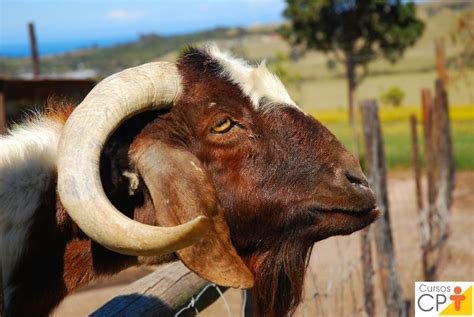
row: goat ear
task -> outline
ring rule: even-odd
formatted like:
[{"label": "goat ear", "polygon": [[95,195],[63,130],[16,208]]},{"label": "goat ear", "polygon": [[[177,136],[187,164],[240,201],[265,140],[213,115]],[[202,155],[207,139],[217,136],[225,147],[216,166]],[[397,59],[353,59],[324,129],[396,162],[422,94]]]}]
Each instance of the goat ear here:
[{"label": "goat ear", "polygon": [[202,163],[191,153],[180,148],[169,145],[157,140],[147,142],[142,140],[139,145],[132,147],[131,153],[132,161],[146,184],[155,208],[158,226],[174,226],[188,221],[199,215],[204,215],[211,219],[212,225],[205,238],[191,246],[180,250],[176,252],[178,256],[187,267],[202,277],[219,285],[237,288],[252,288],[254,281],[252,274],[237,253],[231,242],[229,229],[224,218],[223,210],[217,198],[215,189]]}]

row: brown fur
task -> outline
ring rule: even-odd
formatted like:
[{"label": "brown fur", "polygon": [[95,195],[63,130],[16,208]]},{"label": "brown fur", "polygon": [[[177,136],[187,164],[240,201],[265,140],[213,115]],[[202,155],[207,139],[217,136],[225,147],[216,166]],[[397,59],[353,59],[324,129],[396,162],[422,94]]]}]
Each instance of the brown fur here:
[{"label": "brown fur", "polygon": [[48,100],[45,107],[43,115],[51,119],[60,123],[64,124],[74,109],[72,102],[63,99],[56,96],[51,96]]}]

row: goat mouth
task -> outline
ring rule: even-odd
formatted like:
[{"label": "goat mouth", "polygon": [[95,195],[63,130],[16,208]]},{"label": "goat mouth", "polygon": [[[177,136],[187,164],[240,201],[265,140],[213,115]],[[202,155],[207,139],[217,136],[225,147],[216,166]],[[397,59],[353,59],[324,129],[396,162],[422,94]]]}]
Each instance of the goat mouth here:
[{"label": "goat mouth", "polygon": [[381,214],[380,210],[377,207],[373,206],[372,207],[358,210],[336,209],[311,209],[310,213],[313,217],[313,223],[315,242],[320,241],[329,237],[339,235],[347,235],[366,227],[375,221]]},{"label": "goat mouth", "polygon": [[323,214],[327,215],[330,214],[347,216],[352,218],[359,219],[372,218],[374,220],[379,217],[381,213],[380,209],[376,206],[372,206],[367,208],[354,210],[343,209],[331,208],[330,209],[324,208],[318,208],[310,209],[310,213],[316,216]]},{"label": "goat mouth", "polygon": [[380,213],[380,209],[375,206],[371,207],[360,210],[339,210],[329,211],[332,212],[338,212],[353,216],[360,217],[364,217],[373,215],[377,215],[377,217]]}]

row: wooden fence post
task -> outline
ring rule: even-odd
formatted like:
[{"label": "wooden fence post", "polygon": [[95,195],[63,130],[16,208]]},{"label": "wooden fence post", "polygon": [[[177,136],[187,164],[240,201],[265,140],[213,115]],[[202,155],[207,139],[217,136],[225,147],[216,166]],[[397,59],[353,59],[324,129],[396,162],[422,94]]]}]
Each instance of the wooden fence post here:
[{"label": "wooden fence post", "polygon": [[435,190],[433,171],[433,152],[432,129],[432,112],[433,110],[431,93],[429,89],[422,89],[422,109],[423,123],[424,141],[425,163],[426,170],[427,176],[428,200],[428,210],[432,209],[434,204]]},{"label": "wooden fence post", "polygon": [[375,317],[375,307],[374,288],[373,279],[374,273],[372,255],[371,238],[370,240],[371,234],[370,227],[363,229],[360,234],[362,267],[364,290],[364,308],[366,313],[368,317]]},{"label": "wooden fence post", "polygon": [[432,207],[429,211],[429,218],[430,235],[429,246],[429,280],[437,280],[440,261],[444,252],[443,251],[449,234],[448,223],[449,210],[452,202],[452,194],[454,187],[454,159],[452,150],[452,146],[447,96],[443,79],[436,80],[436,93],[432,111],[431,126],[432,156],[432,182],[434,187],[432,201]]},{"label": "wooden fence post", "polygon": [[422,210],[423,206],[421,178],[421,174],[420,161],[418,145],[417,122],[416,115],[412,114],[410,117],[411,139],[412,149],[412,162],[414,171],[416,191],[416,199],[418,210]]},{"label": "wooden fence post", "polygon": [[448,81],[448,77],[446,69],[445,52],[445,43],[443,38],[437,38],[435,41],[435,47],[436,59],[438,78],[442,80],[444,88],[445,87],[447,87]]},{"label": "wooden fence post", "polygon": [[6,107],[4,95],[4,93],[0,92],[0,134],[4,133],[7,129],[7,124]]},{"label": "wooden fence post", "polygon": [[433,132],[433,100],[429,89],[423,89],[421,94],[422,100],[423,129],[424,135],[424,144],[425,166],[427,178],[427,208],[426,210],[427,216],[426,220],[428,224],[427,228],[426,255],[426,266],[423,267],[423,274],[426,281],[434,281],[434,273],[436,269],[436,264],[435,266],[431,255],[432,251],[432,233],[434,228],[432,226],[434,222],[433,218],[435,206],[435,202],[436,188],[434,174],[434,165],[435,167],[434,156],[433,141],[432,136]]},{"label": "wooden fence post", "polygon": [[[197,311],[201,311],[215,301],[219,296],[217,289],[208,282],[187,269],[180,261],[163,265],[156,271],[133,283],[128,286],[116,297],[91,314],[92,317],[125,316],[129,317],[148,316],[158,316],[163,317],[174,316],[179,312],[179,317],[195,316]],[[219,288],[223,292],[226,288]],[[184,309],[188,305],[190,309]]]},{"label": "wooden fence post", "polygon": [[33,72],[33,76],[34,78],[38,78],[40,74],[39,56],[36,37],[35,30],[33,22],[29,22],[28,25],[29,36],[30,42],[31,56]]},{"label": "wooden fence post", "polygon": [[421,169],[418,140],[417,129],[417,120],[414,114],[410,116],[411,135],[412,145],[412,162],[414,171],[416,190],[416,200],[418,209],[419,217],[419,222],[421,242],[421,248],[422,252],[421,256],[423,277],[424,280],[427,280],[428,276],[428,253],[429,245],[428,247],[429,237],[429,226],[427,216],[427,211],[424,207],[421,179]]},{"label": "wooden fence post", "polygon": [[369,183],[376,196],[378,205],[382,213],[380,219],[374,223],[375,245],[376,245],[378,266],[379,270],[384,298],[387,310],[387,316],[406,316],[408,312],[403,296],[396,264],[390,221],[389,207],[387,196],[385,156],[383,145],[383,141],[378,113],[378,107],[375,100],[367,100],[360,103],[363,124],[366,153],[366,158],[369,166],[368,175]]},{"label": "wooden fence post", "polygon": [[451,130],[449,116],[449,107],[447,94],[443,79],[438,79],[436,82],[436,91],[433,115],[433,137],[435,141],[434,143],[437,161],[437,168],[438,172],[436,176],[437,190],[436,205],[440,205],[449,210],[452,202],[452,193],[454,188],[455,176],[455,171],[454,156],[452,146]]}]

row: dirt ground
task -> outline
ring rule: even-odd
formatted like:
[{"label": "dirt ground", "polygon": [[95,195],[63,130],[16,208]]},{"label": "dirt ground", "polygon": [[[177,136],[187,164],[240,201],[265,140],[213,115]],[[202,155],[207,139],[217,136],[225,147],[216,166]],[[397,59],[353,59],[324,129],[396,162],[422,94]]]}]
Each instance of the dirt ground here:
[{"label": "dirt ground", "polygon": [[[360,263],[360,246],[359,233],[350,236],[330,238],[315,245],[307,274],[304,299],[295,316],[364,316],[362,294],[362,273]],[[418,216],[415,199],[415,188],[412,175],[409,171],[389,174],[388,183],[391,220],[399,273],[405,298],[413,301],[415,281],[422,280],[420,254],[420,238],[418,222]],[[459,172],[456,176],[456,188],[454,194],[454,202],[450,219],[450,235],[440,272],[440,280],[457,281],[474,281],[474,275],[474,206],[474,172]],[[65,299],[55,312],[54,316],[74,317],[87,315],[118,294],[124,286],[152,271],[150,267],[129,269],[105,281],[99,281]],[[224,295],[225,301],[221,298],[199,315],[204,316],[227,316],[226,303],[230,306],[232,316],[241,316],[242,294],[240,290],[229,290]],[[376,303],[376,316],[384,315],[383,299],[377,277],[375,281]],[[426,191],[426,185],[422,188]]]}]

